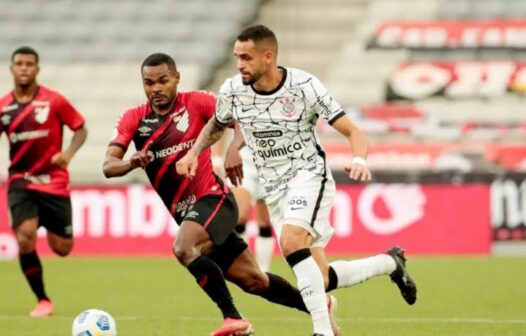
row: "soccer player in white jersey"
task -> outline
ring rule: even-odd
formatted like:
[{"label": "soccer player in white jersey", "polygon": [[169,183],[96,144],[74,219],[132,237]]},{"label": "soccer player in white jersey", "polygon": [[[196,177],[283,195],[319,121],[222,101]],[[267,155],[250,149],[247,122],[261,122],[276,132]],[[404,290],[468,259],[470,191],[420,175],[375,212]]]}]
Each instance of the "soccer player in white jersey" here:
[{"label": "soccer player in white jersey", "polygon": [[[324,251],[333,233],[328,218],[335,192],[335,183],[326,162],[324,151],[314,128],[319,117],[323,118],[349,141],[354,156],[345,169],[352,180],[368,181],[372,176],[366,164],[366,158],[368,146],[366,137],[349,119],[340,105],[334,100],[320,81],[312,75],[297,69],[277,66],[278,43],[274,33],[265,26],[257,25],[245,29],[237,38],[234,49],[239,74],[225,81],[219,92],[215,116],[202,131],[193,148],[176,164],[178,173],[193,177],[197,166],[197,158],[200,153],[219,139],[226,127],[236,120],[244,139],[235,138],[227,154],[227,160],[240,161],[238,150],[245,142],[252,151],[260,180],[265,188],[265,198],[282,252],[294,273],[305,304],[311,315],[315,336],[331,336],[335,334],[331,329],[325,292],[337,288],[354,286],[376,275],[390,275],[392,281],[396,283],[407,303],[412,304],[416,301],[416,284],[406,271],[404,250],[396,245],[385,253],[359,260],[340,260],[328,264]],[[230,175],[241,175],[238,169],[230,169]]]}]

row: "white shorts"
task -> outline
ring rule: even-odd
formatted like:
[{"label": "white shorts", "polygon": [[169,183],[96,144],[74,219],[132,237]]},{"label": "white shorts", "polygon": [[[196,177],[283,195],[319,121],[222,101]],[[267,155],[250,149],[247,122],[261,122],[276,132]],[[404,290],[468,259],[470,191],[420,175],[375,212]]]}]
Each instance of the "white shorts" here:
[{"label": "white shorts", "polygon": [[250,193],[253,200],[259,200],[264,198],[262,191],[262,187],[259,181],[259,177],[257,173],[257,169],[255,165],[249,148],[245,147],[241,149],[240,153],[243,160],[243,175],[244,175],[241,188],[242,187]]},{"label": "white shorts", "polygon": [[282,191],[279,198],[271,197],[274,201],[267,204],[269,210],[270,218],[277,236],[279,240],[283,224],[288,224],[301,227],[308,231],[313,237],[313,243],[310,247],[320,247],[324,248],[329,242],[335,230],[330,226],[329,215],[335,194],[335,182],[330,175],[325,179],[321,176],[302,171],[288,183],[288,190]]}]

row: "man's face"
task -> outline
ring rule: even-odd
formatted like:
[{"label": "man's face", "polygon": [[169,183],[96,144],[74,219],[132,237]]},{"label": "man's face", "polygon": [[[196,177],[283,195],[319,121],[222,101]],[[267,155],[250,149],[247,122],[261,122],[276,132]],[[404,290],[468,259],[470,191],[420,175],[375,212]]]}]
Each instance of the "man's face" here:
[{"label": "man's face", "polygon": [[270,65],[271,56],[268,51],[265,51],[260,48],[256,47],[252,40],[242,41],[237,40],[235,43],[233,53],[237,62],[237,67],[242,77],[243,84],[247,85],[251,85],[258,81],[266,72]]},{"label": "man's face", "polygon": [[12,74],[14,78],[15,85],[28,86],[34,83],[38,74],[40,69],[35,56],[30,54],[16,54],[13,59],[10,68]]},{"label": "man's face", "polygon": [[162,64],[157,66],[144,66],[142,70],[142,76],[144,91],[150,103],[157,108],[164,109],[171,106],[177,94],[177,86],[179,82],[180,76],[179,72],[171,68],[166,64]]}]

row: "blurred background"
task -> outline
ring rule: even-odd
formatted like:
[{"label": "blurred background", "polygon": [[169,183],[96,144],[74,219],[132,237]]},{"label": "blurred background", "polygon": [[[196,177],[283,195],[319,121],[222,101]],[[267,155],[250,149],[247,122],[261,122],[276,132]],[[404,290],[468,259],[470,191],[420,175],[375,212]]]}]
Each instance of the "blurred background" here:
[{"label": "blurred background", "polygon": [[[12,90],[12,79],[8,69],[12,51],[23,44],[34,47],[41,55],[40,83],[60,91],[86,116],[90,136],[71,164],[77,254],[168,254],[176,229],[140,170],[111,182],[103,177],[101,168],[108,141],[119,114],[145,100],[140,77],[140,63],[152,52],[166,52],[175,58],[182,76],[180,90],[205,89],[216,92],[224,79],[237,74],[231,51],[236,36],[247,24],[262,23],[274,30],[280,43],[279,65],[303,69],[318,77],[370,139],[369,164],[375,177],[370,185],[351,184],[341,167],[352,157],[347,142],[322,121],[318,127],[339,187],[331,219],[337,231],[328,251],[333,254],[368,253],[380,251],[394,243],[400,243],[416,254],[526,254],[526,113],[524,107],[526,88],[526,2],[522,0],[274,0],[149,0],[0,0],[0,92]],[[16,245],[8,228],[4,186],[0,198],[0,256],[16,256]],[[0,170],[4,179],[8,163],[8,142],[3,136],[0,142]]]}]

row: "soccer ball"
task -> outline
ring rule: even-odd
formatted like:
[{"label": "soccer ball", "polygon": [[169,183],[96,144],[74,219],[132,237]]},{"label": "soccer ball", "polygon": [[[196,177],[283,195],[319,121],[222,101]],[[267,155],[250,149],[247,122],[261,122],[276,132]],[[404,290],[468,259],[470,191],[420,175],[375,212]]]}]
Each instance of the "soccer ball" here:
[{"label": "soccer ball", "polygon": [[117,336],[117,329],[115,321],[111,315],[104,311],[97,309],[89,309],[80,313],[74,320],[72,328],[72,336]]}]

